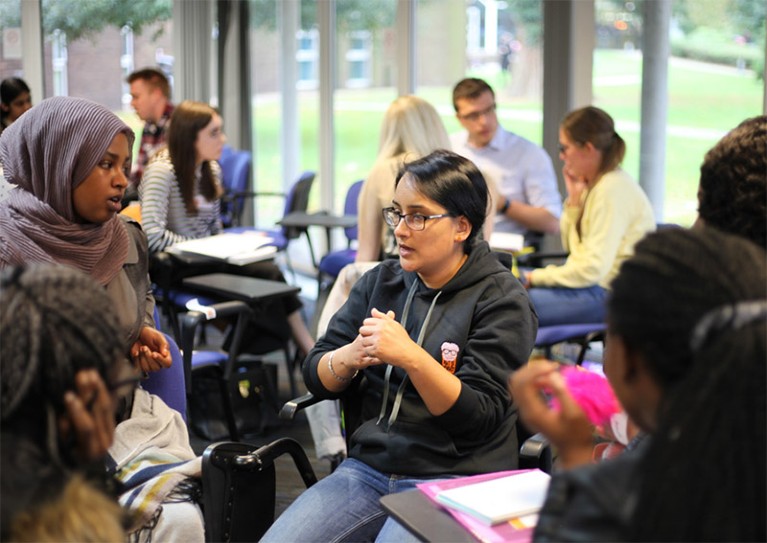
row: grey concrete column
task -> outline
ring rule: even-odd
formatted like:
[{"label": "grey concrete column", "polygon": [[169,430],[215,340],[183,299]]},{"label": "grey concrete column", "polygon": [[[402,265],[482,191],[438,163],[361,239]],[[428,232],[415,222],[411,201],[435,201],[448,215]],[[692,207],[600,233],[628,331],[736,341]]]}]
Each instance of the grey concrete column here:
[{"label": "grey concrete column", "polygon": [[592,98],[593,57],[595,28],[593,0],[544,0],[543,5],[544,36],[543,49],[543,146],[552,158],[557,172],[560,191],[564,196],[565,192],[558,155],[558,139],[559,125],[564,115],[573,109],[591,104]]},{"label": "grey concrete column", "polygon": [[298,96],[296,87],[298,72],[296,57],[297,51],[297,41],[296,37],[300,26],[300,2],[296,0],[281,0],[278,4],[280,19],[280,41],[281,47],[280,56],[280,86],[282,99],[281,156],[283,187],[287,191],[297,179],[299,175],[301,151],[300,138],[300,129],[298,111]]},{"label": "grey concrete column", "polygon": [[664,215],[666,133],[668,102],[668,60],[670,52],[669,30],[671,11],[671,0],[656,0],[652,2],[644,2],[644,26],[641,107],[640,159],[639,182],[650,200],[657,221],[662,222]]},{"label": "grey concrete column", "polygon": [[229,145],[237,149],[251,149],[251,139],[250,58],[248,3],[235,0],[218,0],[219,37],[218,42],[218,87],[219,104]]},{"label": "grey concrete column", "polygon": [[[317,3],[318,22],[320,37],[320,87],[319,91],[320,107],[320,125],[319,129],[320,167],[319,175],[320,199],[320,205],[322,209],[333,210],[333,190],[335,175],[334,152],[335,137],[334,130],[334,93],[336,86],[336,0],[328,0]],[[329,249],[325,248],[323,254]]]},{"label": "grey concrete column", "polygon": [[397,87],[399,96],[414,94],[416,87],[416,57],[415,51],[416,45],[416,20],[417,4],[415,0],[398,0],[396,13],[397,27],[396,53],[397,59]]},{"label": "grey concrete column", "polygon": [[41,5],[41,0],[28,0],[21,2],[21,29],[23,78],[30,88],[33,103],[37,103],[45,99],[44,82],[43,47]]}]

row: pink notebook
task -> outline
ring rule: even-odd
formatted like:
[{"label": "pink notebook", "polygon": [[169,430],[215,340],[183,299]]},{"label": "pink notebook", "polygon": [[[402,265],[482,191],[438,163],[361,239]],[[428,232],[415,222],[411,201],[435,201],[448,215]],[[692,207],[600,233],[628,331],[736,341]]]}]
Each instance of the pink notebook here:
[{"label": "pink notebook", "polygon": [[512,470],[432,482],[418,484],[417,487],[433,501],[448,512],[477,539],[484,543],[527,543],[531,541],[533,529],[537,520],[537,514],[527,515],[491,526],[483,523],[474,517],[466,513],[442,506],[436,499],[436,495],[443,491],[467,485],[528,472],[529,470]]}]

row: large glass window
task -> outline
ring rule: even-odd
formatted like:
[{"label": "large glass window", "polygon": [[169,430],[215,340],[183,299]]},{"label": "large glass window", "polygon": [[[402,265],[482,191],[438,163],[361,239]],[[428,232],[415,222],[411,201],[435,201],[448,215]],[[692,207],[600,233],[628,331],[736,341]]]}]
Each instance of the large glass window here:
[{"label": "large glass window", "polygon": [[485,79],[494,89],[498,106],[498,118],[503,127],[540,144],[542,135],[542,8],[539,0],[512,0],[501,2],[493,0],[421,0],[418,4],[416,37],[417,45],[417,93],[432,102],[442,114],[449,134],[461,130],[452,106],[452,87],[463,77],[479,77]]},{"label": "large glass window", "polygon": [[380,127],[384,112],[396,97],[396,50],[397,30],[395,26],[396,0],[336,0],[336,25],[338,69],[338,87],[334,93],[335,157],[334,203],[336,210],[341,211],[348,187],[357,180],[365,178],[372,167],[377,155]]},{"label": "large glass window", "polygon": [[[44,96],[32,96],[34,104],[47,97],[63,95],[83,97],[101,103],[115,111],[139,134],[143,124],[130,108],[125,77],[133,68],[162,65],[171,71],[173,50],[170,1],[166,0],[138,0],[120,4],[119,10],[106,0],[94,0],[84,3],[79,0],[43,0],[42,7],[44,51]],[[19,0],[0,0],[0,29],[21,27]],[[22,60],[1,58],[0,63],[0,78],[11,76],[24,77]],[[132,20],[132,26],[117,24],[121,20]]]},{"label": "large glass window", "polygon": [[[764,65],[765,2],[758,1],[728,1],[673,0],[672,9],[671,57],[669,61],[668,92],[668,116],[665,167],[665,206],[664,221],[690,225],[697,215],[697,190],[700,166],[707,151],[729,130],[746,118],[760,114],[762,109],[763,83],[758,76]],[[597,0],[595,13],[598,39],[594,55],[593,95],[595,104],[609,112],[615,118],[618,129],[627,142],[627,155],[623,166],[636,178],[639,174],[643,21],[640,2]]]}]

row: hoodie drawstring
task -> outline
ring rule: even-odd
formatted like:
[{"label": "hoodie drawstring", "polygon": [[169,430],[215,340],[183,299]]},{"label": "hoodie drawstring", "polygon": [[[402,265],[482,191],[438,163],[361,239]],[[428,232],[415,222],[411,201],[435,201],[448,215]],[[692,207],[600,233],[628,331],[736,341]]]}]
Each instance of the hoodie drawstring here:
[{"label": "hoodie drawstring", "polygon": [[[396,421],[404,392],[409,377],[407,373],[398,388],[391,414],[387,423],[387,430]],[[376,424],[380,424],[385,415],[389,392],[389,384],[392,371],[394,366],[388,363],[385,375],[384,391],[380,413]],[[438,299],[442,293],[441,289],[435,296],[432,301],[423,323],[420,329],[416,343],[421,348],[424,339],[426,330],[430,321],[432,313]],[[411,305],[418,286],[418,280],[416,277],[409,291],[406,301],[401,322],[402,326],[406,327]]]}]

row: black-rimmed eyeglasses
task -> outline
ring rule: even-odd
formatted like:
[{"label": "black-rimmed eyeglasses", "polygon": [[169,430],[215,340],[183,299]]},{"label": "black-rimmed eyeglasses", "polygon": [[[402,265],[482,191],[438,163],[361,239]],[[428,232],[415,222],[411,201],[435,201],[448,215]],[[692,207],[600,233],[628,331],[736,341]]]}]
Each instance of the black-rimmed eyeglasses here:
[{"label": "black-rimmed eyeglasses", "polygon": [[495,113],[496,109],[496,105],[495,103],[483,110],[460,115],[460,118],[465,121],[472,122],[478,121],[481,117],[488,116]]},{"label": "black-rimmed eyeglasses", "polygon": [[452,216],[452,214],[447,213],[432,215],[425,215],[417,213],[409,214],[404,214],[395,208],[389,207],[382,210],[383,216],[386,224],[395,229],[404,218],[406,224],[411,230],[418,231],[424,230],[426,221],[430,219],[435,219]]}]

